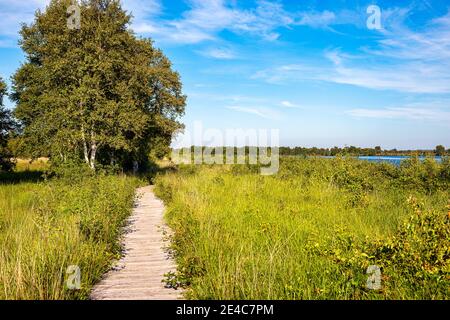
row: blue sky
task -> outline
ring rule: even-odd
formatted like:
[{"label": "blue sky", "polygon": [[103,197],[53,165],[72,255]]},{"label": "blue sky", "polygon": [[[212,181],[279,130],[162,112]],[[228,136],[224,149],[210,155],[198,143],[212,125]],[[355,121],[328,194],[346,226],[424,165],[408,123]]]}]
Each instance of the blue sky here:
[{"label": "blue sky", "polygon": [[[123,6],[134,14],[133,29],[140,36],[151,37],[173,62],[174,67],[181,75],[188,101],[184,123],[191,132],[195,121],[201,121],[204,127],[224,130],[228,128],[280,129],[281,145],[317,146],[324,147],[352,145],[367,147],[380,145],[384,148],[433,148],[438,144],[450,145],[450,2],[438,0],[380,1],[350,0],[292,0],[276,1],[254,0],[122,0]],[[48,0],[0,0],[0,75],[8,79],[24,59],[16,41],[20,23],[32,21],[34,9],[46,7]],[[381,10],[381,29],[369,29],[367,7],[376,4]]]}]

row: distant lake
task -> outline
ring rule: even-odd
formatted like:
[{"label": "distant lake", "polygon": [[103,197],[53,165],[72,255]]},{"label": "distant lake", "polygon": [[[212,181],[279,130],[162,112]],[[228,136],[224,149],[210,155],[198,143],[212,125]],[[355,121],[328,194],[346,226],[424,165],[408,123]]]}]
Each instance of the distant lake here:
[{"label": "distant lake", "polygon": [[[391,163],[396,165],[400,165],[401,162],[412,157],[408,156],[359,156],[358,159],[373,162],[379,163],[384,162]],[[435,157],[435,161],[441,162],[443,158],[439,157]],[[420,156],[419,159],[423,161],[427,158],[424,156]],[[335,158],[333,157],[324,157],[327,158]]]}]

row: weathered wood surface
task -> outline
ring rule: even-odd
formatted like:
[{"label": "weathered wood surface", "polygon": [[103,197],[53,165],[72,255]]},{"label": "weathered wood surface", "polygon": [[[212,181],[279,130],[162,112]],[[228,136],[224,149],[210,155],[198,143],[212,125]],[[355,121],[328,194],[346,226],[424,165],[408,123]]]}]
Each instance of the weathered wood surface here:
[{"label": "weathered wood surface", "polygon": [[151,186],[138,189],[136,204],[125,231],[124,240],[124,247],[125,251],[123,257],[112,270],[105,275],[102,281],[97,284],[91,293],[91,299],[96,300],[167,300],[182,299],[180,290],[165,288],[163,281],[165,273],[176,270],[175,263],[164,249],[168,246],[168,241],[164,239],[164,230],[168,231],[163,221],[164,204],[154,195]]}]

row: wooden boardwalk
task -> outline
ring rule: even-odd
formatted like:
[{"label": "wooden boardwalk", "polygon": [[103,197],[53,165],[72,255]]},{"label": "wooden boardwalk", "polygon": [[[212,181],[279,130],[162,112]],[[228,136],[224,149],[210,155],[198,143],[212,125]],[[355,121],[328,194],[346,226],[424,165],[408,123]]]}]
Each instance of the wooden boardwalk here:
[{"label": "wooden boardwalk", "polygon": [[124,237],[124,246],[125,252],[123,257],[114,268],[105,275],[103,280],[96,285],[91,293],[90,298],[94,300],[173,300],[182,298],[180,290],[165,288],[163,281],[165,273],[176,271],[176,266],[164,249],[168,244],[163,235],[165,226],[163,220],[164,207],[162,202],[155,197],[151,187],[138,188],[136,204],[133,213],[129,219],[129,223],[126,229]]}]

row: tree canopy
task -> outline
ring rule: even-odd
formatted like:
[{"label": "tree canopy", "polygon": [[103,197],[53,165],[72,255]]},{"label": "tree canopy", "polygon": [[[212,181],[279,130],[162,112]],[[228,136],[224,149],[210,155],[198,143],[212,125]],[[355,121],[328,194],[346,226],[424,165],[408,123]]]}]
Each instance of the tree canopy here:
[{"label": "tree canopy", "polygon": [[3,105],[3,99],[7,92],[7,88],[6,84],[0,76],[0,171],[7,171],[11,169],[13,165],[11,161],[12,154],[8,148],[8,138],[11,131],[15,127],[9,110],[6,109]]},{"label": "tree canopy", "polygon": [[437,147],[436,145],[435,152],[437,156],[444,156],[446,154],[446,150],[444,146],[442,145],[438,145]]},{"label": "tree canopy", "polygon": [[23,126],[25,144],[33,156],[43,156],[58,157],[62,162],[72,157],[83,159],[94,170],[97,163],[126,165],[134,161],[143,163],[155,148],[168,147],[174,133],[182,127],[179,118],[184,112],[186,99],[182,92],[182,86],[179,74],[172,70],[171,62],[160,50],[155,48],[150,39],[137,38],[129,27],[131,16],[121,8],[119,0],[85,0],[79,4],[81,15],[81,29],[67,28],[67,9],[73,2],[69,0],[52,0],[44,12],[37,11],[33,23],[22,26],[20,44],[26,56],[26,61],[14,75],[12,99],[18,103],[14,113]]}]

